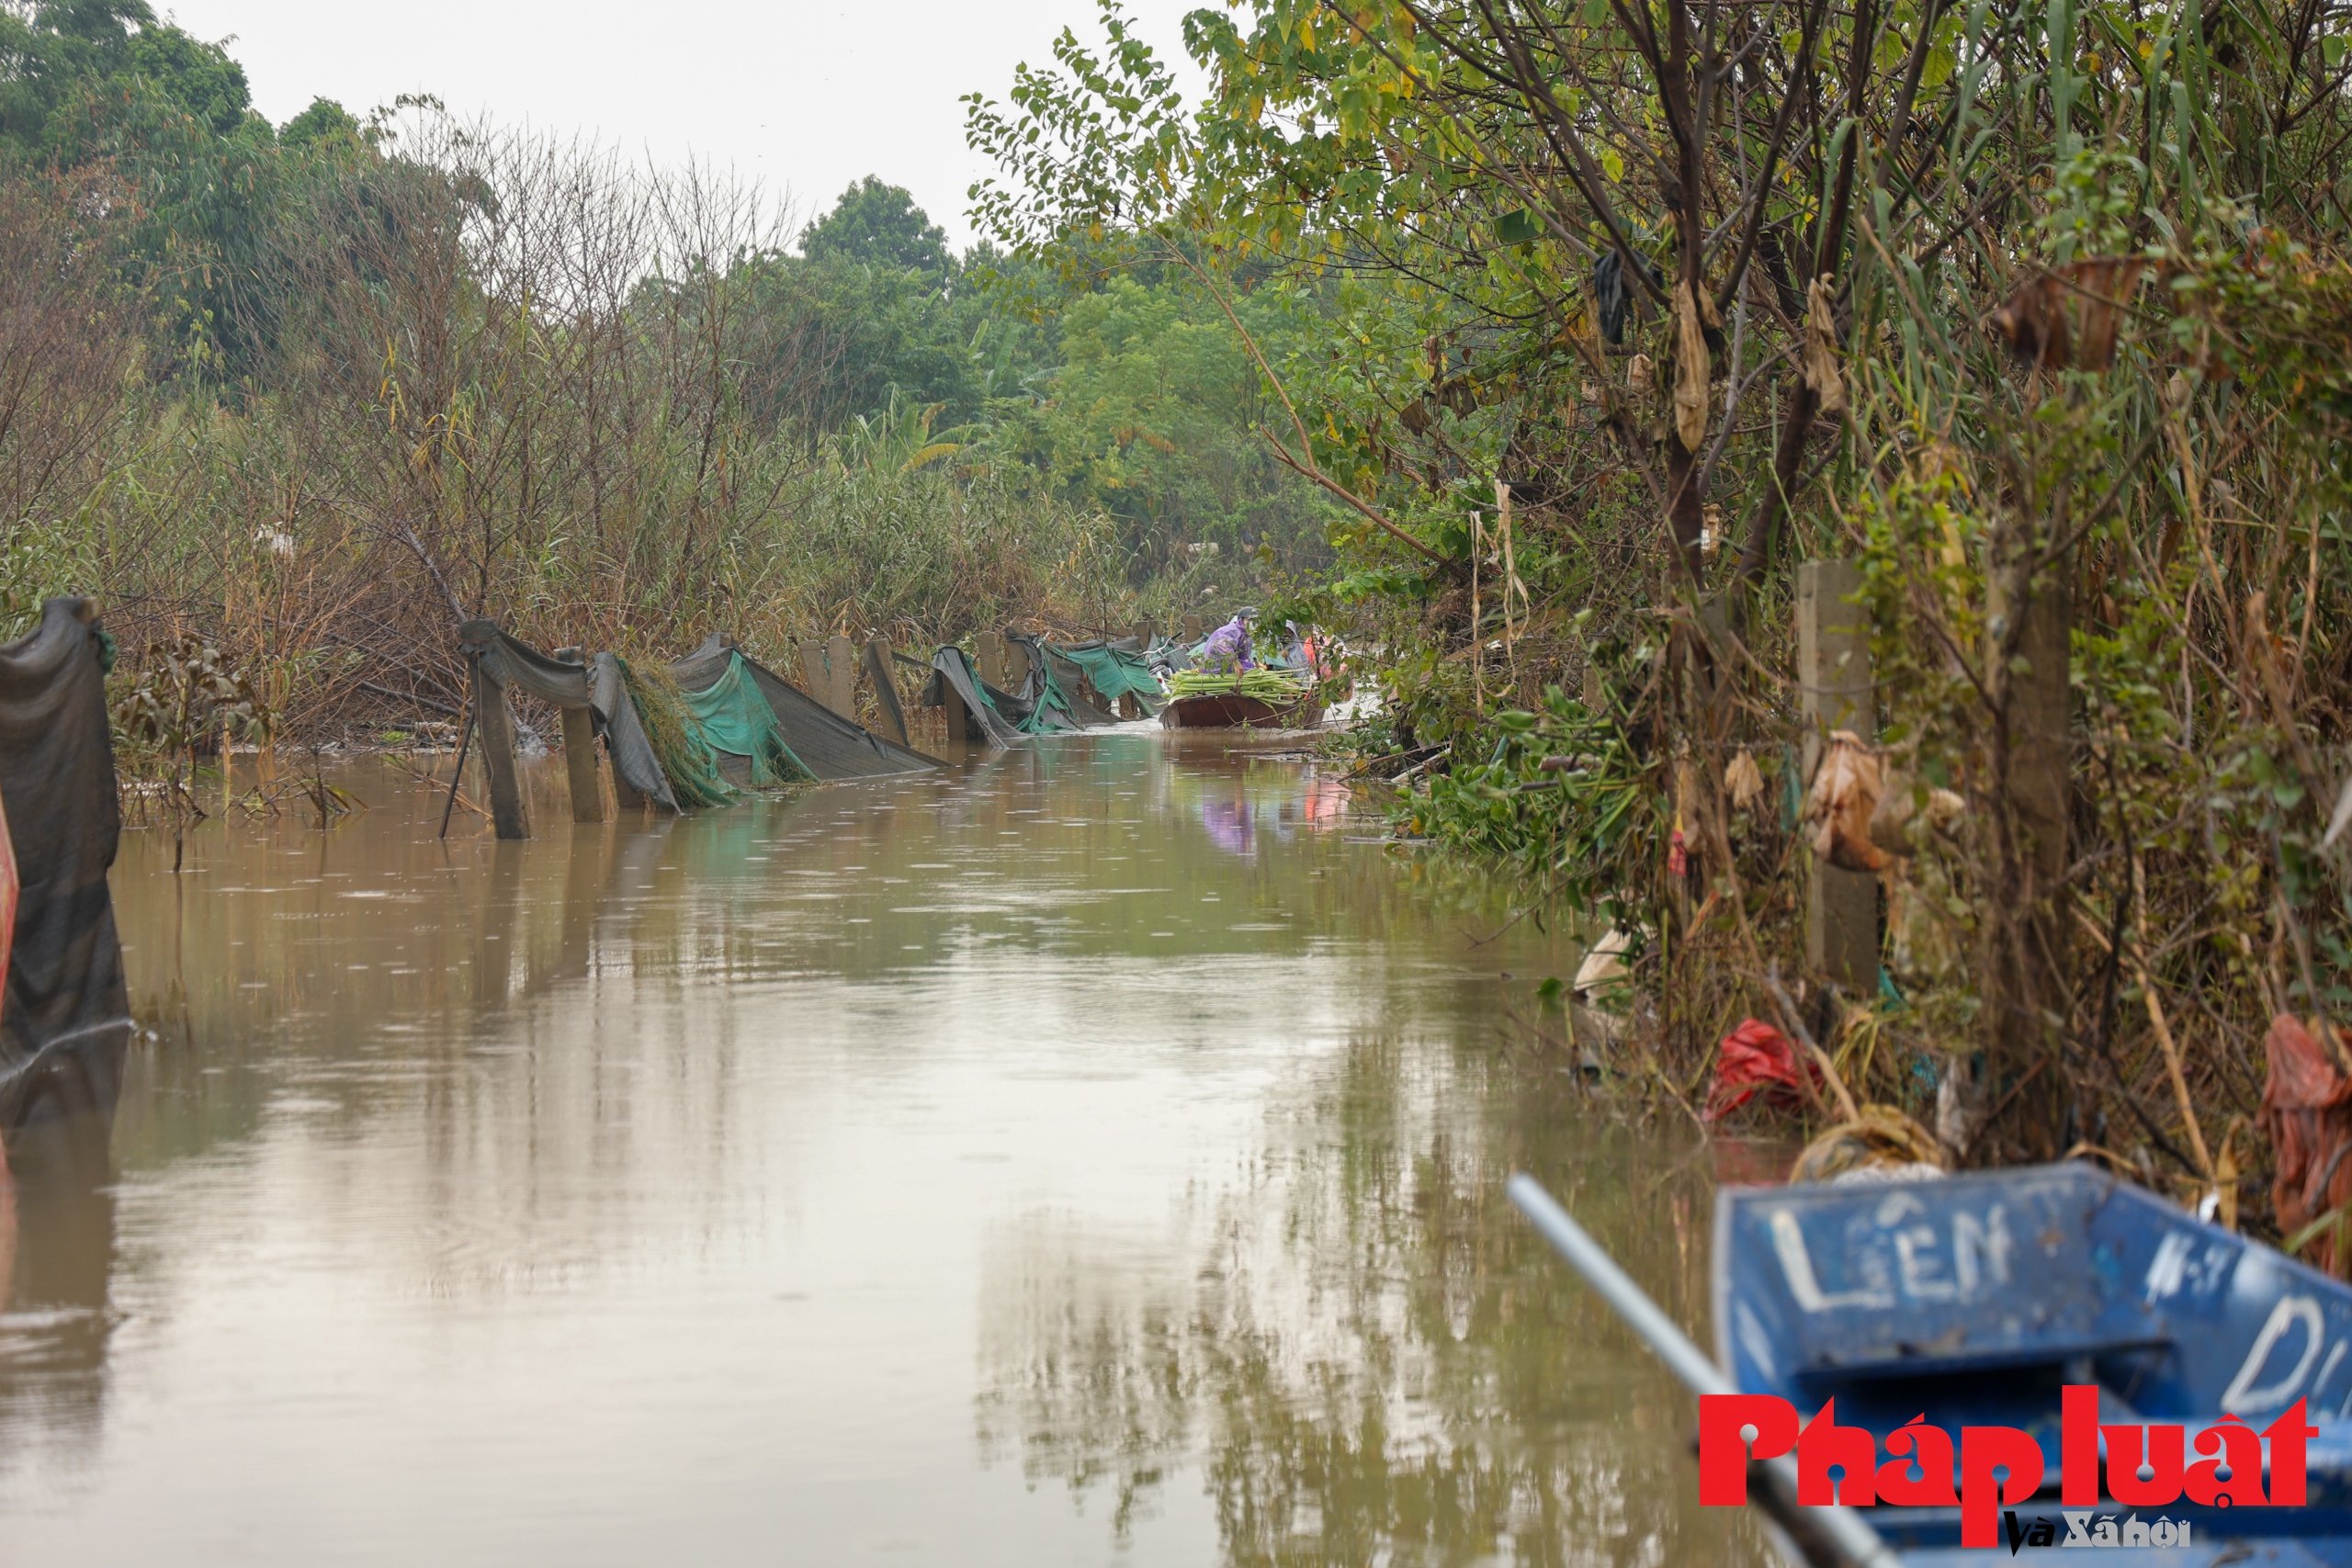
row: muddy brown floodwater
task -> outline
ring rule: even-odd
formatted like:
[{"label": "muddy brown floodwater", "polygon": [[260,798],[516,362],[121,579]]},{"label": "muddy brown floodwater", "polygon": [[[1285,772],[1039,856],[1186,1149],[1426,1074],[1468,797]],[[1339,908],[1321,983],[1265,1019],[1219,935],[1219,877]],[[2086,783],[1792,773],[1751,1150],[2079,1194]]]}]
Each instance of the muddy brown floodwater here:
[{"label": "muddy brown floodwater", "polygon": [[1763,1558],[1747,1521],[1695,1508],[1688,1401],[1537,1243],[1500,1194],[1513,1168],[1536,1171],[1703,1337],[1710,1171],[1687,1140],[1622,1132],[1516,1021],[1540,1017],[1533,985],[1573,955],[1487,887],[1424,874],[1384,850],[1330,773],[1196,739],[1125,730],[1023,746],[908,783],[826,788],[673,821],[573,829],[560,807],[560,764],[537,782],[538,840],[499,846],[469,818],[436,841],[439,798],[391,767],[356,764],[338,777],[373,807],[339,823],[201,826],[175,880],[168,834],[130,831],[113,878],[142,1037],[116,1110],[12,1135],[14,1264],[0,1257],[0,1563],[940,1564],[1748,1563]]}]

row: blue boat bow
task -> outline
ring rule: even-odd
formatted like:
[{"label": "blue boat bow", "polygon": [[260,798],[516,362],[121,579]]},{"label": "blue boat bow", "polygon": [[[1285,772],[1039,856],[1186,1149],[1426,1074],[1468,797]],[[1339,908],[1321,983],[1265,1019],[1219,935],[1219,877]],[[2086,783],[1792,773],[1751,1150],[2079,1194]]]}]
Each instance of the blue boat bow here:
[{"label": "blue boat bow", "polygon": [[[1730,1189],[1718,1195],[1713,1285],[1718,1362],[1741,1392],[1786,1397],[1807,1417],[1834,1398],[1838,1425],[1868,1428],[1879,1440],[1917,1416],[1956,1436],[1966,1426],[2004,1426],[2030,1432],[2044,1450],[2044,1491],[2014,1511],[2060,1520],[2060,1410],[2065,1384],[2097,1383],[2102,1424],[2180,1423],[2194,1436],[2229,1413],[2260,1429],[2301,1398],[2318,1434],[2307,1443],[2307,1506],[2221,1509],[2182,1501],[2157,1511],[2103,1502],[2098,1514],[2190,1522],[2191,1549],[2117,1547],[2095,1560],[2108,1568],[2211,1562],[2352,1564],[2352,1288],[2090,1166],[2069,1164],[1966,1174],[1931,1181]],[[1984,1552],[1961,1551],[1957,1508],[1876,1506],[1864,1515],[1907,1564],[1984,1560]]]}]

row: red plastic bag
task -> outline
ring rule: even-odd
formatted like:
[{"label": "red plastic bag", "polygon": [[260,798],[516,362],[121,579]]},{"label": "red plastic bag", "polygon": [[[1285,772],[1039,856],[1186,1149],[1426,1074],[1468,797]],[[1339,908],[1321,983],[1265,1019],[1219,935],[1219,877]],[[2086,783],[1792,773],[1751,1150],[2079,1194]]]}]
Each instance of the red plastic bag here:
[{"label": "red plastic bag", "polygon": [[1823,1080],[1817,1065],[1800,1055],[1796,1046],[1779,1029],[1750,1017],[1721,1041],[1704,1120],[1714,1122],[1762,1092],[1768,1103],[1791,1108],[1804,1102],[1805,1083],[1818,1089]]},{"label": "red plastic bag", "polygon": [[[2268,1069],[2263,1093],[2262,1124],[2278,1156],[2272,1197],[2279,1230],[2290,1235],[2352,1198],[2352,1161],[2344,1155],[2352,1139],[2352,1080],[2343,1076],[2301,1020],[2284,1012],[2274,1019],[2265,1038]],[[2303,1250],[2302,1259],[2325,1271],[2333,1271],[2336,1263],[2333,1226]]]}]

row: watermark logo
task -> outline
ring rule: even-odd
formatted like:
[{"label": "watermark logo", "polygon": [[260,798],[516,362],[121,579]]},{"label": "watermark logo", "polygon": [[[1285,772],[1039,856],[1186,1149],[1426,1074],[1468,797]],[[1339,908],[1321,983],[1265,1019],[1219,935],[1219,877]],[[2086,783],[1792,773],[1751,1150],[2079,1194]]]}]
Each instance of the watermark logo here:
[{"label": "watermark logo", "polygon": [[[2165,1548],[2191,1546],[2191,1522],[2186,1519],[2177,1522],[2161,1516],[2153,1522],[2142,1520],[2136,1514],[2124,1517],[2085,1511],[2064,1511],[2056,1521],[2041,1515],[2021,1522],[2014,1511],[2004,1511],[2001,1520],[2011,1556],[2027,1547],[2150,1547]],[[2066,1532],[2062,1540],[2058,1533],[2061,1523]]]},{"label": "watermark logo", "polygon": [[[1809,1506],[1954,1506],[1960,1508],[1963,1548],[1991,1548],[1999,1544],[2005,1508],[2032,1499],[2046,1478],[2043,1451],[2030,1433],[2003,1426],[1964,1427],[1958,1438],[1918,1417],[1887,1435],[1884,1462],[1870,1430],[1836,1425],[1834,1398],[1801,1427],[1794,1405],[1772,1394],[1723,1394],[1701,1396],[1699,1460],[1701,1504],[1729,1506],[1746,1504],[1748,1462],[1797,1451],[1798,1502]],[[2067,1385],[2062,1399],[2060,1520],[2026,1522],[2012,1551],[2046,1522],[2055,1540],[2058,1526],[2083,1511],[2085,1545],[2099,1545],[2100,1438],[2108,1447],[2105,1497],[2125,1510],[2163,1509],[2187,1498],[2205,1507],[2301,1506],[2305,1502],[2305,1441],[2315,1434],[2301,1399],[2260,1432],[2231,1415],[2189,1436],[2181,1423],[2100,1423],[2097,1385]],[[2120,1542],[2137,1515],[2109,1522]],[[2188,1526],[2173,1525],[2177,1545]],[[2263,1486],[2267,1451],[2270,1485]]]}]

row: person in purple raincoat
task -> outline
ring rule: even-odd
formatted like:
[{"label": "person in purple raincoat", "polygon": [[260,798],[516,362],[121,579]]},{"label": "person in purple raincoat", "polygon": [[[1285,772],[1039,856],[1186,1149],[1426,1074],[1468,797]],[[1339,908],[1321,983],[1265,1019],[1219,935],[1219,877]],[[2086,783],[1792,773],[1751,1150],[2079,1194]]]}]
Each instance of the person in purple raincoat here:
[{"label": "person in purple raincoat", "polygon": [[1255,606],[1245,606],[1229,621],[1211,634],[1203,646],[1202,657],[1215,666],[1232,660],[1237,669],[1246,671],[1257,668],[1250,637],[1250,624],[1257,613]]}]

